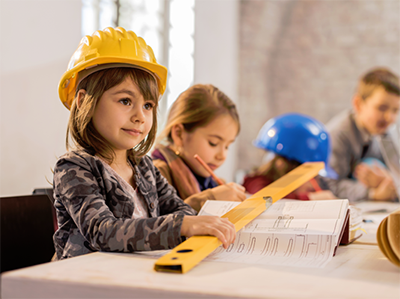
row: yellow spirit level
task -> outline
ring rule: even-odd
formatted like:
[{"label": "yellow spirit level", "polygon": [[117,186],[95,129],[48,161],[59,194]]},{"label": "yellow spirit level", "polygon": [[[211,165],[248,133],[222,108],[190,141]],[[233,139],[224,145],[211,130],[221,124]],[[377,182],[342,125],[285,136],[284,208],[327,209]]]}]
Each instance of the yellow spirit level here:
[{"label": "yellow spirit level", "polygon": [[[324,162],[309,162],[299,166],[284,176],[264,188],[241,203],[221,217],[226,218],[235,225],[236,233],[263,212],[271,205],[308,181],[317,175],[320,170],[324,168]],[[169,253],[158,259],[155,264],[155,270],[162,272],[185,273],[191,269],[222,244],[217,237],[211,236],[194,236],[189,238],[176,247]]]}]

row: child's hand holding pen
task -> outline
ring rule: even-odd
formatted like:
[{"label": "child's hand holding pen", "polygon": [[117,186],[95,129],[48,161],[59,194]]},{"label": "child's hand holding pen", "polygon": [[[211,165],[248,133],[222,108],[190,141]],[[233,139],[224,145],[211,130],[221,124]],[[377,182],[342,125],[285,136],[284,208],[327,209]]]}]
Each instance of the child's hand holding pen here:
[{"label": "child's hand holding pen", "polygon": [[245,188],[242,186],[233,182],[225,184],[222,182],[208,166],[198,155],[194,155],[195,159],[208,171],[213,178],[219,185],[211,190],[216,200],[237,201],[243,201],[246,199]]},{"label": "child's hand holding pen", "polygon": [[212,192],[216,200],[237,201],[244,201],[246,198],[245,189],[244,187],[233,182],[231,182],[226,184],[218,186],[212,189]]}]

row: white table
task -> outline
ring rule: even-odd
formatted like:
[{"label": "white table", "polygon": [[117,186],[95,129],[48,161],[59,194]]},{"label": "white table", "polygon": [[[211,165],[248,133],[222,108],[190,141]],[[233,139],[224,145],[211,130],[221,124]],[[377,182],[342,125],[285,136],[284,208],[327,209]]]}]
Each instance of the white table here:
[{"label": "white table", "polygon": [[362,211],[363,219],[369,222],[363,223],[363,228],[365,232],[360,238],[355,241],[356,244],[373,244],[379,246],[376,237],[376,233],[381,221],[391,213],[400,208],[400,203],[386,202],[374,202],[368,201],[366,202],[361,202],[355,205]]},{"label": "white table", "polygon": [[339,247],[334,258],[323,268],[301,268],[278,266],[263,266],[233,263],[211,262],[202,262],[186,274],[159,273],[153,270],[155,259],[137,254],[95,253],[62,261],[45,264],[3,273],[1,277],[1,298],[207,298],[354,298],[400,298],[400,270],[387,260],[376,245],[352,244]]}]

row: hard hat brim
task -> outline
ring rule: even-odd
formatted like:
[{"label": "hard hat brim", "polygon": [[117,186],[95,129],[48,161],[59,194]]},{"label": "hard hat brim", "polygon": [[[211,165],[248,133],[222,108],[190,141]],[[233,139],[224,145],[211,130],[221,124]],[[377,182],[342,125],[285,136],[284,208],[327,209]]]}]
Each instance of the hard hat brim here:
[{"label": "hard hat brim", "polygon": [[126,68],[129,64],[134,68],[144,69],[152,73],[156,77],[159,91],[160,95],[164,93],[166,89],[167,74],[168,74],[167,68],[159,64],[155,64],[150,62],[128,58],[126,58],[107,56],[109,57],[98,57],[88,60],[83,63],[81,63],[79,69],[75,68],[65,72],[58,85],[59,96],[63,104],[69,109],[70,109],[75,96],[77,84],[77,80],[79,72],[83,71],[88,67],[92,67],[97,65],[108,64],[112,63],[115,64],[122,63]]}]

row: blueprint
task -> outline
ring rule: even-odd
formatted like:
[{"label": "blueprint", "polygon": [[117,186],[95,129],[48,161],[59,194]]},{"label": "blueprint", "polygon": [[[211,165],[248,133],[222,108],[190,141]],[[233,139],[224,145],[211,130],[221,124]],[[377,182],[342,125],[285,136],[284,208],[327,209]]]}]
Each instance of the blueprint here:
[{"label": "blueprint", "polygon": [[[205,260],[273,265],[285,265],[305,267],[323,267],[332,259],[335,249],[339,242],[340,233],[343,227],[349,205],[348,200],[329,200],[311,201],[283,200],[278,201],[237,233],[236,240],[226,250],[221,246],[208,256]],[[218,201],[206,201],[199,215],[212,215],[221,216],[239,204],[238,202]]]}]

